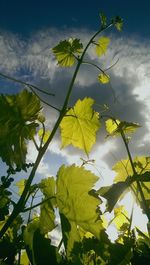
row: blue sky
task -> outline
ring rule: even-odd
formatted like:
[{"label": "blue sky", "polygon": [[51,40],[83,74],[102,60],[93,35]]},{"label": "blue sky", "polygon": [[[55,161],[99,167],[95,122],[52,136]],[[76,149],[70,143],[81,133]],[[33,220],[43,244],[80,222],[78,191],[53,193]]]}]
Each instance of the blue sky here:
[{"label": "blue sky", "polygon": [[[115,30],[104,33],[112,39],[107,55],[99,61],[90,49],[88,53],[88,58],[95,61],[101,65],[107,67],[119,60],[116,66],[110,70],[111,83],[119,101],[116,105],[114,101],[112,92],[109,86],[104,87],[99,85],[97,81],[97,72],[93,69],[86,67],[82,67],[77,79],[73,93],[70,101],[70,105],[74,104],[77,98],[87,96],[94,98],[100,104],[108,104],[115,116],[123,120],[131,121],[140,123],[143,127],[137,131],[131,143],[131,150],[133,155],[149,155],[150,133],[150,124],[149,120],[150,112],[150,94],[149,90],[150,78],[150,36],[149,32],[150,18],[149,14],[150,6],[150,2],[145,0],[141,1],[96,0],[90,1],[36,1],[2,0],[0,6],[0,72],[8,74],[26,81],[48,89],[56,94],[56,98],[46,98],[50,103],[59,107],[63,102],[64,95],[72,74],[72,69],[67,70],[58,68],[50,50],[53,47],[62,39],[70,37],[79,37],[85,44],[93,32],[98,30],[99,24],[99,12],[103,11],[109,19],[117,15],[121,16],[124,20],[123,31],[120,33]],[[122,158],[126,158],[126,153],[119,139],[105,140],[104,135],[104,130],[98,136],[97,146],[93,148],[90,157],[96,160],[95,165],[89,168],[101,177],[102,181],[105,185],[111,182],[114,174],[111,170],[112,165]],[[38,179],[51,175],[55,175],[59,167],[62,163],[66,163],[70,164],[75,162],[81,164],[80,156],[86,158],[83,154],[76,149],[68,148],[60,151],[61,141],[58,133],[48,151],[38,170]],[[19,91],[21,87],[10,82],[0,79],[0,93],[11,93]],[[57,114],[54,110],[49,110],[45,105],[44,110],[46,115],[48,127],[51,129],[55,121]],[[33,145],[29,145],[29,160],[34,160],[37,152],[33,152]]]},{"label": "blue sky", "polygon": [[60,27],[86,27],[96,29],[98,25],[98,17],[99,11],[103,11],[108,17],[112,17],[116,15],[121,16],[124,20],[124,33],[136,34],[135,33],[144,37],[148,37],[149,33],[150,16],[149,15],[150,6],[150,2],[146,0],[140,1],[134,1],[109,0],[101,1],[103,0],[71,1],[67,0],[61,1],[51,1],[46,0],[42,1],[28,0],[24,1],[14,0],[2,0],[0,7],[0,28],[2,29],[21,34],[24,36],[29,34],[42,28],[53,27],[51,26]]}]

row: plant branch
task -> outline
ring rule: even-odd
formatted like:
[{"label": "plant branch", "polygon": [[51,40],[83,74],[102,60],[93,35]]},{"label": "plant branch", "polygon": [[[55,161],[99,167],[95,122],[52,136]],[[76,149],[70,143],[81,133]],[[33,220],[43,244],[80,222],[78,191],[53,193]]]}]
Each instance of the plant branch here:
[{"label": "plant branch", "polygon": [[[137,180],[136,179],[137,186],[142,200],[143,206],[144,211],[147,216],[149,221],[150,221],[150,212],[147,204],[146,201],[141,185],[139,181]],[[129,159],[133,172],[134,176],[137,176],[138,175],[135,169],[131,154],[129,148],[128,143],[127,143],[125,135],[123,131],[122,130],[121,135],[126,149]]]},{"label": "plant branch", "polygon": [[35,208],[43,204],[49,200],[57,197],[54,196],[52,196],[48,198],[43,200],[43,201],[40,202],[36,204],[31,206],[31,207],[26,208],[21,212],[25,212],[30,211]]},{"label": "plant branch", "polygon": [[17,83],[19,83],[23,85],[27,86],[31,88],[31,87],[44,94],[51,96],[55,96],[55,94],[47,92],[41,89],[36,86],[29,83],[27,83],[18,79],[15,78],[2,73],[0,73],[0,76],[6,79],[8,79]]},{"label": "plant branch", "polygon": [[[77,75],[81,64],[82,64],[83,59],[86,52],[88,48],[96,36],[113,25],[113,23],[110,24],[104,28],[102,28],[95,33],[89,41],[84,50],[80,58],[77,63],[72,79],[68,88],[68,92],[67,92],[65,100],[63,106],[61,110],[58,118],[49,137],[47,141],[41,149],[40,149],[33,167],[27,180],[26,183],[25,187],[21,196],[19,200],[11,214],[2,228],[0,232],[0,238],[1,238],[15,219],[18,215],[19,213],[23,211],[25,205],[26,197],[30,188],[32,182],[38,167],[43,157],[57,130],[63,118],[66,113],[69,100],[73,87]],[[24,84],[27,85],[29,84]]]},{"label": "plant branch", "polygon": [[61,111],[56,107],[46,102],[45,100],[41,99],[39,95],[34,91],[33,86],[29,85],[25,85],[28,87],[29,87],[32,92],[37,96],[39,100],[48,106],[58,111],[59,112]]}]

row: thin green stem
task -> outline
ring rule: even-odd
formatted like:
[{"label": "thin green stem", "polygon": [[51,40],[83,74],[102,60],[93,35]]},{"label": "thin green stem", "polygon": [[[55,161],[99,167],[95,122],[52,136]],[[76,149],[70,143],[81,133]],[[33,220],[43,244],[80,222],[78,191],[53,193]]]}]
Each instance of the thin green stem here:
[{"label": "thin green stem", "polygon": [[19,83],[26,86],[31,87],[44,94],[51,96],[55,96],[55,94],[47,92],[41,89],[36,86],[29,83],[27,83],[18,79],[15,78],[2,73],[0,73],[0,76],[6,79],[8,79],[17,83]]},{"label": "thin green stem", "polygon": [[39,151],[39,148],[36,142],[34,137],[32,137],[32,140],[34,144],[37,151]]},{"label": "thin green stem", "polygon": [[57,197],[54,196],[52,196],[50,197],[46,199],[45,199],[39,203],[36,204],[31,206],[31,207],[26,208],[21,212],[25,212],[30,211],[39,206],[43,204],[49,200]]},{"label": "thin green stem", "polygon": [[113,25],[112,23],[107,26],[108,27],[102,28],[95,33],[89,41],[84,50],[82,54],[80,59],[78,60],[73,76],[69,86],[68,90],[62,109],[50,135],[47,141],[44,146],[40,149],[33,167],[29,176],[26,182],[26,184],[22,194],[19,200],[11,214],[2,228],[0,232],[0,238],[1,238],[15,219],[18,215],[19,213],[23,211],[25,205],[26,197],[30,188],[32,182],[38,167],[45,153],[55,134],[65,114],[66,114],[69,100],[73,87],[77,75],[81,64],[82,64],[83,59],[86,52],[88,48],[93,41],[95,37],[103,31],[107,29]]},{"label": "thin green stem", "polygon": [[32,92],[36,95],[39,100],[48,106],[58,111],[59,112],[61,111],[56,107],[46,102],[45,100],[41,99],[41,97],[34,91],[33,86],[29,85],[25,85],[28,87],[29,87]]}]

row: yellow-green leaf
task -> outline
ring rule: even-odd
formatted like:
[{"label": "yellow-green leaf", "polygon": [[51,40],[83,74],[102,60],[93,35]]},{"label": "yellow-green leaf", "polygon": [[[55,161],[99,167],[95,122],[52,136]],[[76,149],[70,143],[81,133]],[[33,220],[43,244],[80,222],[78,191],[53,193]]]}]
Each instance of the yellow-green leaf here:
[{"label": "yellow-green leaf", "polygon": [[135,132],[137,128],[141,127],[138,123],[134,123],[123,121],[117,120],[119,119],[113,120],[114,119],[109,119],[105,122],[106,126],[106,130],[109,134],[109,135],[113,136],[117,136],[121,134],[123,131],[126,134],[130,134]]},{"label": "yellow-green leaf", "polygon": [[102,84],[106,84],[109,83],[110,79],[109,75],[105,74],[106,73],[102,73],[98,75],[98,81],[102,83]]},{"label": "yellow-green leaf", "polygon": [[123,19],[120,17],[119,16],[115,17],[115,19],[113,21],[115,28],[119,31],[121,31],[123,26]]},{"label": "yellow-green leaf", "polygon": [[57,175],[57,202],[59,209],[60,213],[62,213],[67,218],[69,222],[75,222],[76,226],[80,226],[86,231],[88,231],[95,235],[98,239],[100,235],[100,230],[103,228],[101,220],[99,218],[98,205],[102,202],[99,198],[93,195],[90,192],[93,186],[98,179],[94,174],[86,170],[82,167],[78,167],[74,165],[68,167],[62,166],[59,171]]},{"label": "yellow-green leaf", "polygon": [[83,46],[79,39],[69,38],[71,39],[62,41],[56,46],[52,49],[57,60],[59,65],[63,67],[71,67],[75,62],[75,55],[77,56],[81,54]]},{"label": "yellow-green leaf", "polygon": [[120,206],[114,209],[114,214],[113,223],[115,223],[117,229],[120,230],[120,228],[124,225],[122,224],[128,223],[129,225],[129,218],[128,213],[124,206]]},{"label": "yellow-green leaf", "polygon": [[[134,176],[132,168],[132,167],[129,160],[127,158],[126,160],[122,160],[118,162],[113,166],[113,170],[116,171],[117,174],[114,181],[116,182],[125,181],[129,175],[131,177]],[[142,176],[145,172],[150,171],[150,157],[146,157],[143,156],[139,157],[135,157],[135,159],[133,161],[134,166],[138,176],[140,181],[140,174],[142,178]],[[150,206],[150,182],[140,182],[141,187],[146,201],[147,205]],[[139,192],[137,193],[137,188],[138,190],[137,183],[134,181],[131,185],[132,189],[131,190],[136,197],[138,198],[138,202],[142,203],[142,199]]]},{"label": "yellow-green leaf", "polygon": [[78,100],[74,107],[72,108],[67,112],[60,125],[61,131],[62,147],[68,146],[70,144],[81,149],[85,151],[87,155],[90,151],[96,140],[96,133],[100,126],[99,115],[99,114],[92,109],[92,105],[94,104],[94,100],[90,98],[85,98],[82,100]]},{"label": "yellow-green leaf", "polygon": [[96,45],[95,52],[96,50],[96,53],[99,57],[105,54],[106,54],[106,52],[108,48],[109,42],[110,44],[110,39],[106,37],[101,37],[98,41]]},{"label": "yellow-green leaf", "polygon": [[16,183],[16,185],[18,188],[18,194],[21,195],[24,189],[26,181],[25,179],[22,179]]},{"label": "yellow-green leaf", "polygon": [[[41,139],[43,137],[43,142],[46,143],[51,133],[49,130],[47,130],[44,132],[42,128],[38,131],[38,135]],[[45,135],[43,135],[43,134],[44,134]]]},{"label": "yellow-green leaf", "polygon": [[46,198],[51,198],[49,197],[55,196],[55,181],[54,177],[47,177],[49,178],[42,179],[39,185],[39,187]]},{"label": "yellow-green leaf", "polygon": [[23,251],[20,258],[20,265],[29,265],[30,263],[30,262],[27,255],[26,251]]},{"label": "yellow-green leaf", "polygon": [[28,245],[31,250],[32,250],[33,244],[33,240],[34,232],[35,232],[38,227],[39,229],[39,218],[37,217],[29,223],[28,224],[25,229],[23,234],[23,238],[26,245]]},{"label": "yellow-green leaf", "polygon": [[107,23],[107,19],[104,13],[100,12],[100,16],[101,24],[102,27],[106,27]]},{"label": "yellow-green leaf", "polygon": [[110,134],[108,135],[114,135],[114,134],[116,131],[120,122],[119,120],[108,119],[105,123],[106,127],[106,131]]},{"label": "yellow-green leaf", "polygon": [[54,211],[52,205],[50,201],[48,201],[44,202],[41,206],[41,211],[39,221],[39,227],[42,234],[45,234],[51,231],[55,228],[55,222],[54,224],[55,216]]}]

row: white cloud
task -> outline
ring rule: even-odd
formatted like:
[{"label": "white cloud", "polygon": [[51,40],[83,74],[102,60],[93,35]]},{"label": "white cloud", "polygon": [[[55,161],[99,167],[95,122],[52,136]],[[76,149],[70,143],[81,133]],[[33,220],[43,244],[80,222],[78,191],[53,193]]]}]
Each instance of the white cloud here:
[{"label": "white cloud", "polygon": [[[111,44],[106,56],[101,58],[97,58],[91,48],[88,53],[87,59],[95,60],[101,67],[106,68],[113,64],[119,58],[118,63],[112,68],[109,71],[112,86],[115,91],[117,98],[115,103],[112,94],[112,89],[108,86],[102,86],[98,84],[97,79],[98,71],[90,66],[83,65],[80,72],[77,77],[75,88],[70,103],[71,104],[79,97],[83,97],[87,95],[95,98],[99,104],[106,103],[110,104],[113,114],[118,115],[120,118],[141,123],[145,127],[137,133],[131,144],[133,154],[138,153],[143,154],[149,151],[148,146],[149,141],[150,125],[149,119],[150,113],[150,91],[149,87],[150,81],[150,64],[149,41],[131,38],[125,37],[118,37],[111,35]],[[79,37],[85,44],[92,33],[85,29],[72,29],[63,32],[53,28],[43,31],[38,32],[27,40],[23,40],[12,34],[2,32],[0,38],[0,72],[18,76],[28,82],[34,83],[48,89],[57,95],[53,98],[44,97],[49,103],[58,107],[62,106],[66,87],[69,83],[72,75],[73,69],[60,69],[56,63],[50,49],[57,44],[59,40],[69,37]],[[100,180],[99,185],[107,185],[113,182],[114,174],[109,167],[114,162],[114,158],[110,159],[111,152],[117,152],[121,155],[125,156],[124,148],[120,147],[121,143],[116,140],[106,142],[103,136],[102,140],[98,140],[97,146],[93,148],[90,158],[95,159],[95,163],[92,165],[87,164],[87,168],[91,170],[96,174],[100,176]],[[80,156],[86,158],[83,154],[75,149],[71,148],[60,150],[60,141],[57,134],[55,139],[51,144],[47,154],[55,154],[59,157],[63,158],[68,164],[74,163],[81,164]],[[48,176],[53,173],[50,165],[43,158],[38,169],[38,173],[44,176]],[[57,115],[54,110],[49,110],[47,106],[45,110],[48,125],[51,129]],[[33,149],[33,145],[29,145],[29,153],[28,160],[33,161],[37,154],[37,150]],[[101,134],[104,136],[103,129]]]}]

